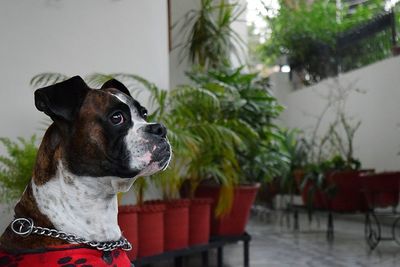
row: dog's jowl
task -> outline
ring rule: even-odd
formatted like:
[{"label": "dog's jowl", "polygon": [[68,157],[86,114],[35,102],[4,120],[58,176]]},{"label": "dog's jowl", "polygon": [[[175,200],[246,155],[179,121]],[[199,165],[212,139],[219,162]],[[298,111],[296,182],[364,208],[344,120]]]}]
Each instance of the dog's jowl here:
[{"label": "dog's jowl", "polygon": [[46,132],[40,145],[32,178],[15,209],[15,218],[0,238],[0,266],[131,266],[124,250],[130,250],[131,244],[121,234],[117,221],[117,193],[128,190],[137,177],[151,175],[167,167],[171,157],[171,149],[166,136],[168,130],[161,124],[147,122],[147,110],[132,98],[127,88],[120,81],[112,80],[105,83],[101,89],[90,89],[80,77],[76,76],[68,80],[35,91],[35,107],[49,116],[53,122]]}]

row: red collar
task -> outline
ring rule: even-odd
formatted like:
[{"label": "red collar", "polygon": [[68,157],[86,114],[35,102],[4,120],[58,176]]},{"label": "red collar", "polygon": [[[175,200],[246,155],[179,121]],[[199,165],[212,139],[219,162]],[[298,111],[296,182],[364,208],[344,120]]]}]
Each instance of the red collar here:
[{"label": "red collar", "polygon": [[9,252],[0,249],[0,266],[5,267],[11,266],[26,267],[35,267],[52,266],[56,267],[67,266],[86,267],[84,266],[101,267],[108,267],[112,266],[119,267],[130,267],[131,263],[125,251],[121,249],[117,249],[111,252],[103,252],[92,248],[84,247],[81,245],[62,245],[64,246],[51,247],[40,249],[25,250]]}]

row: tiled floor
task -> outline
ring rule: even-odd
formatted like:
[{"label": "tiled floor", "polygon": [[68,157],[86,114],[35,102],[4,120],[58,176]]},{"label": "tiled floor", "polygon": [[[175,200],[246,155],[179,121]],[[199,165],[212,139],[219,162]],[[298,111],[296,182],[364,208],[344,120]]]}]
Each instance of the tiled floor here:
[{"label": "tiled floor", "polygon": [[[300,231],[296,232],[284,226],[280,226],[278,214],[272,214],[269,223],[262,222],[258,219],[252,218],[248,226],[248,232],[252,234],[253,239],[251,243],[250,253],[251,267],[337,267],[370,266],[389,267],[400,266],[400,246],[396,243],[392,241],[381,242],[377,248],[371,252],[366,244],[364,237],[364,230],[363,217],[359,215],[359,220],[354,220],[348,216],[341,218],[335,217],[335,237],[332,243],[327,242],[326,237],[326,216],[320,216],[320,226],[315,221],[310,226],[304,214],[300,215]],[[240,243],[226,247],[224,251],[224,262],[226,267],[236,267],[243,266],[243,247]],[[196,267],[201,266],[200,257],[194,257],[185,261],[185,266]],[[216,266],[215,260],[216,258],[215,252],[210,255],[210,266]],[[162,266],[173,266],[173,264],[165,262]],[[387,234],[388,229],[385,229]]]},{"label": "tiled floor", "polygon": [[[320,267],[326,266],[339,267],[362,266],[370,266],[389,267],[400,266],[400,246],[396,243],[392,241],[381,242],[374,251],[370,251],[364,239],[364,227],[363,220],[351,220],[335,217],[335,237],[332,243],[327,242],[326,237],[326,217],[320,215],[320,225],[314,222],[311,226],[303,213],[300,217],[300,232],[295,232],[285,226],[281,226],[276,214],[271,216],[274,223],[267,224],[253,218],[248,227],[248,232],[252,234],[253,238],[250,251],[252,267]],[[242,266],[242,248],[237,244],[226,249],[225,256],[225,260],[226,266]],[[383,234],[387,235],[390,234],[389,228],[385,228]]]}]

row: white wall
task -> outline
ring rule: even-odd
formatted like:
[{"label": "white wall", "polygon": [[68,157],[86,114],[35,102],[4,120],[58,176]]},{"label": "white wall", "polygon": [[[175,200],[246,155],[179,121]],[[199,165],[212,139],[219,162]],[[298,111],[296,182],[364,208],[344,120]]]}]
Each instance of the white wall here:
[{"label": "white wall", "polygon": [[248,42],[248,38],[247,15],[247,2],[252,0],[229,0],[233,3],[238,3],[238,10],[243,11],[236,21],[232,22],[232,27],[242,40],[241,44],[235,44],[239,57],[239,58],[232,53],[231,58],[232,64],[234,67],[238,67],[244,65],[248,63],[248,48],[247,46]]},{"label": "white wall", "polygon": [[[0,76],[1,80],[0,99],[0,136],[14,138],[18,136],[28,137],[34,133],[43,134],[40,122],[46,117],[34,108],[33,94],[34,90],[29,86],[30,79],[35,75],[42,72],[60,72],[69,75],[84,75],[94,72],[126,72],[140,75],[155,83],[162,88],[169,88],[169,63],[168,46],[167,1],[163,0],[140,1],[130,0],[8,0],[1,0],[0,5]],[[0,212],[0,234],[4,227],[4,223],[9,221],[11,214],[8,209],[1,206],[0,211],[6,211],[5,214]],[[4,153],[4,149],[0,146],[0,154]],[[145,102],[145,98],[140,101]]]},{"label": "white wall", "polygon": [[[377,169],[378,171],[387,170],[400,170],[400,156],[396,155],[400,152],[400,107],[399,103],[400,99],[400,57],[394,57],[339,76],[339,83],[345,87],[354,82],[354,87],[366,93],[359,93],[353,92],[349,97],[347,102],[346,113],[356,120],[361,120],[361,125],[355,136],[355,156],[360,158],[364,167]],[[276,74],[272,79],[274,90],[281,101],[287,108],[281,119],[283,125],[308,130],[315,122],[315,116],[319,115],[326,102],[319,96],[326,95],[331,88],[335,84],[333,79],[328,79],[316,85],[298,90],[292,91],[286,74]],[[324,124],[325,128],[333,114],[329,113]]]},{"label": "white wall", "polygon": [[169,87],[168,57],[167,4],[165,0],[140,1],[124,0],[113,1],[109,0],[38,0],[34,1],[26,0],[2,0],[0,4],[0,34],[1,38],[0,47],[0,71],[2,87],[0,91],[0,108],[1,120],[0,136],[29,136],[40,126],[38,122],[44,117],[34,109],[33,100],[33,90],[29,85],[29,80],[36,74],[43,72],[60,72],[69,75],[79,74],[83,76],[93,72],[126,72],[138,74],[154,82],[165,89]]},{"label": "white wall", "polygon": [[185,40],[183,37],[184,33],[181,28],[184,23],[184,18],[185,14],[191,10],[198,10],[200,7],[200,0],[170,0],[171,30],[171,48],[169,65],[170,69],[170,88],[174,88],[178,85],[185,84],[189,83],[189,79],[186,77],[185,72],[191,70],[191,65],[187,57],[183,57],[181,44],[183,44]]}]

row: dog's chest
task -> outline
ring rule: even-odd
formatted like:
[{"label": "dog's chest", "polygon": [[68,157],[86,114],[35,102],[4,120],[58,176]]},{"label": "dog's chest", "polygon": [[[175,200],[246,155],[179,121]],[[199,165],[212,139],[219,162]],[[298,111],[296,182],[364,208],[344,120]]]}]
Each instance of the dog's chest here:
[{"label": "dog's chest", "polygon": [[49,181],[43,185],[37,186],[32,181],[33,194],[38,205],[39,210],[52,222],[56,229],[90,240],[97,241],[104,241],[119,240],[121,233],[117,221],[117,203],[116,196],[107,191],[109,181],[104,178],[79,177],[67,172],[60,164],[57,174]]}]

